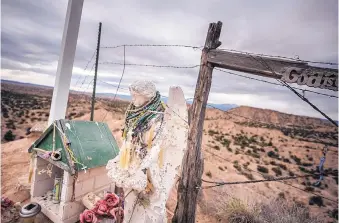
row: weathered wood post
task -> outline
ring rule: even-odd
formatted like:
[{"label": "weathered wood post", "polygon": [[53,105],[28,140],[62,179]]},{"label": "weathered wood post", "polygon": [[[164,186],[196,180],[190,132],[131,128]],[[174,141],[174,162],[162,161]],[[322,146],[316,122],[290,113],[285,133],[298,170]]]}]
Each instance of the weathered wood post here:
[{"label": "weathered wood post", "polygon": [[202,51],[201,62],[193,103],[190,110],[190,123],[188,139],[187,150],[184,156],[182,166],[182,172],[178,187],[178,193],[177,204],[172,222],[179,223],[194,223],[195,221],[196,204],[198,193],[202,183],[201,178],[203,171],[203,161],[201,151],[201,143],[206,107],[212,79],[212,73],[214,66],[208,62],[207,57],[208,53],[211,49],[215,49],[222,44],[219,40],[222,24],[220,21],[217,23],[210,23],[204,48]]}]

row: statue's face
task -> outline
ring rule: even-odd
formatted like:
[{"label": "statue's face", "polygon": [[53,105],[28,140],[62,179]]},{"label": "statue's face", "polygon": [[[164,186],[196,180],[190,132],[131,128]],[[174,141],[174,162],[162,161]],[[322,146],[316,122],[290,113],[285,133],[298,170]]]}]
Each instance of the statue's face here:
[{"label": "statue's face", "polygon": [[140,107],[146,104],[149,100],[149,98],[148,98],[143,95],[137,93],[133,91],[130,91],[132,98],[132,102],[134,106],[139,107]]}]

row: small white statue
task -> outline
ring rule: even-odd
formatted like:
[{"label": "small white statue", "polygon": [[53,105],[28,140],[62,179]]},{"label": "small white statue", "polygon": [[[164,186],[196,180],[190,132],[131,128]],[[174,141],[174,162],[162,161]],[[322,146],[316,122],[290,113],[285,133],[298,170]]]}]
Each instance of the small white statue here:
[{"label": "small white statue", "polygon": [[187,121],[187,107],[182,90],[178,87],[171,87],[167,107],[160,99],[161,97],[154,84],[149,81],[136,81],[130,87],[130,92],[132,96],[132,102],[129,106],[126,112],[125,125],[123,132],[123,143],[118,156],[114,159],[109,161],[106,167],[108,171],[108,176],[115,182],[117,186],[124,188],[125,198],[125,213],[124,222],[139,223],[162,223],[167,222],[166,203],[169,193],[175,182],[176,175],[180,173],[180,167],[184,153],[186,148],[188,128]]}]

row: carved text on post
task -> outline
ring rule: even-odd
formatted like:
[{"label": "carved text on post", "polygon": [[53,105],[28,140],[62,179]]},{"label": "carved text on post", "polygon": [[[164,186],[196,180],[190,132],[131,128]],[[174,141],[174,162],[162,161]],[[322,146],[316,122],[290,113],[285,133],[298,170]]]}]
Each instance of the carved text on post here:
[{"label": "carved text on post", "polygon": [[326,71],[314,68],[311,69],[297,68],[292,67],[287,69],[282,72],[282,76],[281,80],[282,80],[288,83],[296,83],[299,85],[306,85],[310,87],[325,89],[333,90],[334,91],[338,91],[338,73],[335,72],[331,70]]}]

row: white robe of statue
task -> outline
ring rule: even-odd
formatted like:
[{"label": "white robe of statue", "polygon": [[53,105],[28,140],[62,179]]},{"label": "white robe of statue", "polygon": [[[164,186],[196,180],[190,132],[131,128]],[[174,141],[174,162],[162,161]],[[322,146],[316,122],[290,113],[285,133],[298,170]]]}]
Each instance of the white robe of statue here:
[{"label": "white robe of statue", "polygon": [[[180,167],[187,143],[188,129],[187,121],[188,119],[187,107],[182,90],[178,87],[170,87],[169,96],[167,106],[163,104],[164,112],[153,112],[154,116],[149,123],[150,127],[148,130],[143,132],[141,140],[147,145],[147,154],[141,158],[135,150],[139,151],[132,136],[133,132],[131,128],[125,134],[124,140],[119,155],[114,159],[109,161],[106,167],[108,171],[108,176],[115,182],[117,186],[124,189],[125,196],[124,211],[125,215],[124,222],[133,223],[163,223],[167,222],[166,204],[170,191],[174,185],[176,176],[180,174],[181,170]],[[134,109],[141,108],[155,97],[156,91],[154,84],[148,81],[138,81],[129,86],[133,101]]]}]

